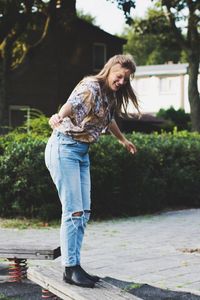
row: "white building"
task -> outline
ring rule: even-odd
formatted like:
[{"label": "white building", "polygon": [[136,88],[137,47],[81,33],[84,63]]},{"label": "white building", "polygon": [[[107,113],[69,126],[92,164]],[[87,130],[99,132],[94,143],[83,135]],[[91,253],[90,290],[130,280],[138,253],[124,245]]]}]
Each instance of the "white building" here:
[{"label": "white building", "polygon": [[[190,112],[190,107],[188,99],[188,64],[166,64],[162,65],[139,66],[137,67],[135,77],[133,81],[133,85],[139,99],[142,113],[149,113],[154,114],[159,111],[160,108],[168,109],[171,105],[176,109],[183,108],[186,112]],[[200,75],[199,77],[198,84],[200,89]],[[130,110],[131,113],[131,107]]]}]

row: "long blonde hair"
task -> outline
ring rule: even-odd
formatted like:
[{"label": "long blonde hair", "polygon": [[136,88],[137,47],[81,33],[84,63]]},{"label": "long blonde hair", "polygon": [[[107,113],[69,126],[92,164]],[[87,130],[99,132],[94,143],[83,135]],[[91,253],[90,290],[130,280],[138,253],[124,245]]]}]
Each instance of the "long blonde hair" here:
[{"label": "long blonde hair", "polygon": [[[124,68],[128,69],[131,73],[131,77],[133,78],[136,70],[136,65],[133,58],[130,54],[119,54],[110,58],[104,66],[102,70],[96,75],[94,77],[105,87],[107,80],[107,78],[109,74],[111,69],[114,65],[119,64]],[[129,78],[127,82],[127,83],[119,89],[116,93],[117,104],[116,107],[116,112],[121,115],[122,109],[123,109],[127,117],[128,114],[127,112],[127,108],[129,101],[131,101],[138,112],[140,116],[140,113],[139,106],[137,97],[131,85],[130,80]]]}]

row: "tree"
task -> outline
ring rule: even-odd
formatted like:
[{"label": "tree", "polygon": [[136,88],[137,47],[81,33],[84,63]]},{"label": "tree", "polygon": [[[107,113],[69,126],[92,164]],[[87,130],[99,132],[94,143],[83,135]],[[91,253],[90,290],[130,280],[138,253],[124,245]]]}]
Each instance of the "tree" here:
[{"label": "tree", "polygon": [[77,15],[79,18],[84,20],[91,24],[95,25],[96,23],[96,18],[91,15],[88,13],[85,14],[83,11],[84,10],[77,10]]},{"label": "tree", "polygon": [[[188,58],[189,65],[188,69],[189,79],[188,93],[190,105],[192,126],[193,130],[200,132],[200,95],[198,89],[198,78],[200,58],[200,33],[199,29],[200,23],[200,2],[197,0],[187,0],[183,1],[171,0],[163,0],[161,3],[164,9],[171,28],[181,48],[185,50],[187,54]],[[186,21],[186,35],[178,26],[179,20]],[[181,17],[187,14],[185,17]]]},{"label": "tree", "polygon": [[[187,54],[189,64],[188,69],[189,79],[188,94],[190,105],[192,126],[193,130],[200,132],[200,95],[198,89],[198,74],[200,59],[200,0],[151,0],[159,5],[165,14],[167,20],[172,32],[176,39],[179,45]],[[135,0],[116,0],[117,5],[124,10],[125,15],[127,23],[130,24],[131,22],[131,8],[135,8]]]},{"label": "tree", "polygon": [[[76,0],[0,0],[0,123],[1,125],[6,105],[6,100],[8,89],[8,75],[12,66],[16,66],[23,58],[31,47],[35,47],[42,42],[50,26],[62,26],[66,28],[69,24],[71,19],[76,13],[75,8]],[[200,131],[200,97],[197,85],[198,73],[200,58],[200,27],[199,23],[200,19],[200,4],[199,0],[151,0],[157,3],[159,3],[164,12],[171,29],[180,47],[187,52],[189,67],[188,67],[189,81],[188,93],[190,102],[192,126],[194,130]],[[131,24],[131,9],[135,9],[135,0],[115,0],[118,7],[123,10],[127,24]],[[180,27],[180,20],[187,22],[185,28]],[[35,33],[30,35],[30,32]]]},{"label": "tree", "polygon": [[143,18],[137,18],[133,20],[131,26],[127,26],[124,31],[124,35],[128,42],[124,47],[124,51],[132,54],[134,57],[138,65],[142,65],[161,64],[165,63],[169,61],[176,63],[181,60],[181,49],[170,29],[169,25],[163,12],[159,10],[155,9],[149,9],[145,17]]},{"label": "tree", "polygon": [[0,0],[0,124],[3,124],[3,120],[6,112],[9,87],[9,75],[10,71],[21,63],[30,49],[36,47],[42,43],[50,28],[57,26],[67,29],[71,21],[76,14],[75,6],[76,2],[75,0],[6,0]]}]

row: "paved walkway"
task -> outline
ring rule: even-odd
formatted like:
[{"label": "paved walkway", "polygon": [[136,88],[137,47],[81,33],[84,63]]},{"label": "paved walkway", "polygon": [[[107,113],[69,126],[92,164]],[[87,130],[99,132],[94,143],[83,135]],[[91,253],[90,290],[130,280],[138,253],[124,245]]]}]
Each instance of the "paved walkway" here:
[{"label": "paved walkway", "polygon": [[[82,254],[82,264],[87,270],[100,276],[122,281],[140,284],[146,284],[151,287],[183,292],[187,291],[195,295],[200,295],[200,208],[162,213],[157,215],[114,220],[99,222],[90,222],[87,228]],[[18,237],[18,242],[24,243],[28,240],[35,243],[44,243],[44,241],[55,244],[56,240],[59,244],[59,229],[20,230],[0,229],[0,241],[6,240],[9,241]],[[162,299],[154,297],[150,299]],[[171,298],[161,298],[164,299],[173,299]],[[187,297],[183,299],[191,299]]]}]

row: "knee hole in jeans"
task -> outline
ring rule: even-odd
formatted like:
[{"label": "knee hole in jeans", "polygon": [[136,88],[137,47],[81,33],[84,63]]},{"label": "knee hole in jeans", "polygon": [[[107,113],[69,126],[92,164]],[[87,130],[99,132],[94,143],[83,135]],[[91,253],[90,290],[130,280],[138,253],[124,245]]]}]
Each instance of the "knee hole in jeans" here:
[{"label": "knee hole in jeans", "polygon": [[83,215],[83,212],[81,211],[77,212],[72,213],[73,218],[74,217],[78,217]]}]

